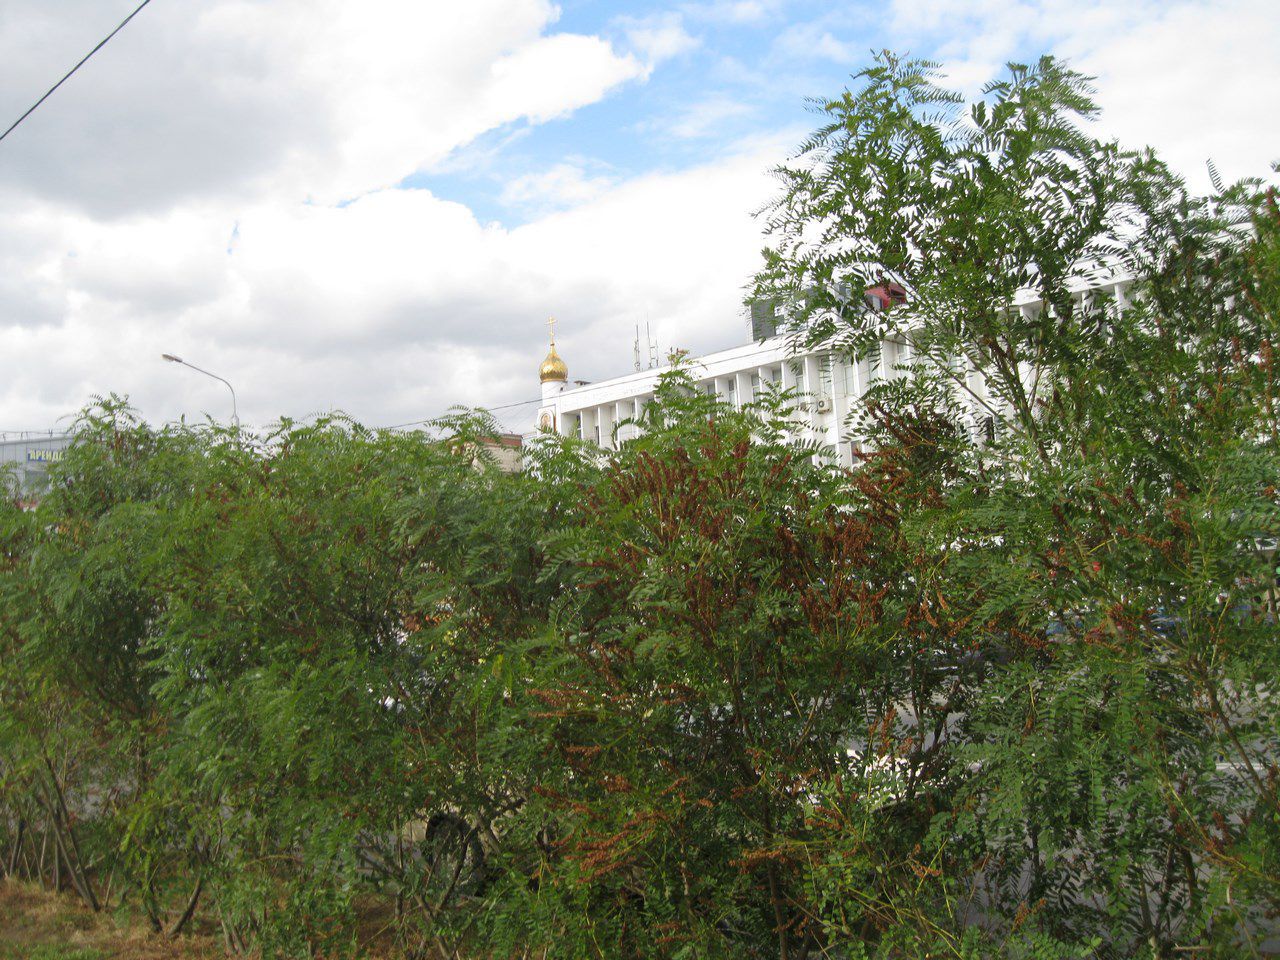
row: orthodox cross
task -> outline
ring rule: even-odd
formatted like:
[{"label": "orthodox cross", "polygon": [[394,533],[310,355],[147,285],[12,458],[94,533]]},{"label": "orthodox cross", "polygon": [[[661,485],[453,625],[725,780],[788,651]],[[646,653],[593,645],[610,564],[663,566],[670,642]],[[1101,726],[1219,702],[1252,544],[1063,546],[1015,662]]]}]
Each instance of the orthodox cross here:
[{"label": "orthodox cross", "polygon": [[556,322],[554,317],[549,317],[547,322],[550,329],[550,341],[553,346],[555,342],[554,335],[554,326]]}]

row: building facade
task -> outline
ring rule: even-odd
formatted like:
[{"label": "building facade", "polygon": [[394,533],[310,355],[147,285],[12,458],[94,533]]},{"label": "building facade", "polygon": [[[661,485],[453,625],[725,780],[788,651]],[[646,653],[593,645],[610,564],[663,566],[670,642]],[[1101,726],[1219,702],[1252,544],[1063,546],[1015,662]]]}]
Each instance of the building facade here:
[{"label": "building facade", "polygon": [[20,497],[27,501],[37,499],[48,486],[48,470],[50,465],[61,460],[65,449],[70,441],[70,435],[51,432],[38,432],[0,433],[0,476],[11,491],[15,488]]},{"label": "building facade", "polygon": [[[753,311],[750,343],[695,358],[681,357],[681,361],[702,390],[737,408],[751,401],[772,385],[796,392],[792,415],[797,439],[826,446],[840,465],[853,466],[860,438],[850,434],[850,416],[866,391],[878,381],[903,376],[913,357],[910,331],[882,341],[877,356],[854,361],[829,346],[796,349],[795,341],[777,334]],[[553,332],[550,350],[540,369],[542,400],[535,423],[535,433],[549,431],[590,440],[609,450],[635,436],[637,428],[632,422],[652,399],[659,378],[673,368],[670,364],[594,383],[570,386],[567,365],[557,352]],[[973,430],[986,430],[984,404],[997,408],[981,372],[974,369],[957,370],[971,394],[964,394],[973,411]],[[1121,309],[1127,302],[1129,280],[1118,277],[1100,285],[1080,289],[1076,295],[1082,302],[1100,295],[1108,297]],[[867,290],[867,300],[872,309],[889,309],[906,295],[900,288]],[[1044,304],[1030,295],[1009,306],[1031,316],[1044,309]]]}]

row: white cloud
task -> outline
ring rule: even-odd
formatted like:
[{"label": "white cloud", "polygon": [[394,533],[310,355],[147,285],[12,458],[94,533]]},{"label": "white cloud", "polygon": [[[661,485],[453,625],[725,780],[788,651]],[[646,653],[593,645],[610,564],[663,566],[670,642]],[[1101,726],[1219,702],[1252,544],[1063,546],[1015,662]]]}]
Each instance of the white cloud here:
[{"label": "white cloud", "polygon": [[1151,145],[1198,189],[1208,189],[1205,160],[1214,159],[1228,178],[1266,174],[1272,160],[1280,159],[1280,142],[1267,118],[1274,110],[1275,91],[1280,90],[1280,23],[1273,0],[1136,0],[1123,4],[1102,0],[893,0],[891,27],[903,46],[932,48],[934,58],[943,60],[953,83],[972,96],[1022,50],[1052,52],[1066,57],[1074,68],[1095,77],[1102,117],[1097,131],[1130,146]]},{"label": "white cloud", "polygon": [[599,197],[614,183],[614,179],[606,175],[591,176],[582,163],[561,162],[544,171],[522,175],[508,180],[504,183],[499,200],[505,205],[537,213],[545,213],[555,210],[576,206]]},{"label": "white cloud", "polygon": [[[158,5],[144,12],[5,143],[0,187],[37,192],[108,216],[199,197],[275,196],[331,202],[394,184],[486,131],[517,120],[540,123],[596,101],[620,84],[644,78],[648,67],[598,37],[546,32],[559,14],[546,0],[475,0],[442,8],[409,0],[206,0],[201,4]],[[17,115],[50,81],[119,19],[104,13],[102,0],[11,0],[0,35],[0,58],[6,65],[6,82],[0,92],[0,115]]]},{"label": "white cloud", "polygon": [[774,46],[774,53],[786,58],[803,60],[813,58],[823,58],[839,63],[854,64],[866,55],[861,47],[839,40],[820,22],[799,23],[787,28],[778,37]]},{"label": "white cloud", "polygon": [[742,25],[756,25],[775,18],[783,7],[785,0],[712,0],[714,2],[686,5],[684,9],[693,18],[715,22]]},{"label": "white cloud", "polygon": [[699,46],[699,41],[685,30],[682,17],[679,13],[669,11],[642,18],[624,17],[616,21],[627,37],[628,45],[642,55],[651,66],[670,58],[689,52]]},{"label": "white cloud", "polygon": [[[553,31],[559,11],[546,0],[479,0],[442,9],[410,0],[208,0],[198,5],[160,5],[147,10],[4,143],[0,171],[0,338],[0,429],[41,426],[78,407],[93,393],[126,392],[153,418],[204,408],[225,415],[221,385],[160,362],[160,352],[175,352],[234,380],[246,421],[344,406],[376,422],[430,415],[454,402],[497,402],[533,390],[542,315],[552,309],[593,317],[606,265],[594,257],[599,237],[557,239],[569,264],[539,249],[516,254],[518,232],[479,224],[469,209],[422,192],[388,189],[408,175],[455,155],[486,131],[559,118],[647,75],[653,64],[598,37]],[[119,21],[101,0],[13,0],[0,27],[0,56],[7,64],[0,116],[16,116],[55,75]],[[512,188],[527,204],[586,205],[610,185],[601,178],[553,171]],[[679,42],[675,22],[650,24],[645,59],[671,54]],[[664,209],[650,196],[647,211]]]},{"label": "white cloud", "polygon": [[1228,0],[1210,5],[1184,4],[1165,6],[1131,30],[1126,38],[1101,34],[1089,45],[1083,35],[1074,36],[1063,50],[1082,71],[1098,76],[1099,98],[1104,107],[1101,131],[1134,146],[1151,145],[1198,188],[1208,189],[1206,161],[1213,159],[1226,178],[1266,175],[1272,162],[1280,159],[1280,135],[1274,122],[1280,85],[1280,17],[1272,3],[1253,0]]},{"label": "white cloud", "polygon": [[[471,210],[422,190],[389,189],[415,171],[477,164],[480,135],[552,120],[649,76],[654,64],[690,48],[685,22],[762,21],[778,15],[773,3],[721,3],[640,22],[624,41],[555,31],[558,12],[547,0],[483,0],[442,8],[409,0],[204,0],[199,4],[154,4],[0,147],[0,429],[45,427],[96,392],[128,392],[148,416],[161,420],[187,412],[229,413],[223,386],[158,360],[161,352],[175,352],[234,381],[247,423],[341,407],[374,424],[418,420],[458,402],[498,404],[535,397],[547,313],[561,318],[560,343],[574,378],[598,379],[629,369],[634,324],[650,320],[662,345],[710,350],[742,340],[739,301],[762,240],[750,214],[775,188],[765,173],[804,133],[795,129],[729,154],[690,170],[620,180],[608,167],[566,156],[508,184],[501,199],[535,218],[514,229],[479,222]],[[1214,154],[1228,176],[1260,172],[1279,154],[1267,98],[1279,85],[1277,20],[1261,0],[1121,5],[1094,0],[896,0],[894,46],[938,53],[980,83],[1020,48],[1052,48],[1098,76],[1104,127],[1128,142],[1150,142],[1185,169]],[[1,116],[15,116],[126,13],[103,0],[10,0],[0,30]],[[706,94],[669,118],[660,132],[690,138],[717,134],[749,108],[733,96]],[[809,55],[846,54],[828,25],[809,35]]]},{"label": "white cloud", "polygon": [[[342,407],[375,424],[413,420],[438,413],[454,403],[503,403],[537,397],[536,366],[544,352],[545,316],[558,315],[560,346],[574,377],[596,379],[629,370],[634,324],[651,320],[660,342],[705,350],[742,340],[739,303],[743,284],[756,263],[761,236],[749,213],[773,188],[765,172],[782,147],[772,142],[697,169],[624,181],[583,196],[573,208],[513,229],[479,223],[467,208],[420,190],[381,190],[342,206],[264,203],[239,210],[235,222],[217,205],[191,205],[173,213],[100,223],[83,213],[34,203],[23,215],[42,225],[43,243],[0,249],[0,270],[27,276],[26,297],[54,305],[43,323],[7,325],[0,367],[0,428],[42,426],[96,392],[128,392],[147,415],[162,419],[204,410],[226,417],[228,400],[221,385],[160,361],[159,353],[173,352],[233,380],[246,423]],[[8,302],[0,314],[12,318],[17,304]],[[238,230],[233,253],[226,253],[232,229]]]},{"label": "white cloud", "polygon": [[631,56],[618,56],[608,42],[596,37],[561,34],[540,38],[492,64],[484,105],[483,126],[469,135],[457,137],[455,142],[465,142],[478,133],[519,117],[539,122],[566,115],[576,109],[598,100],[618,84],[645,76],[645,68]]},{"label": "white cloud", "polygon": [[672,115],[642,122],[638,127],[642,132],[659,134],[684,139],[696,139],[711,136],[718,133],[727,121],[750,115],[754,110],[749,104],[722,94],[716,94],[691,103]]}]

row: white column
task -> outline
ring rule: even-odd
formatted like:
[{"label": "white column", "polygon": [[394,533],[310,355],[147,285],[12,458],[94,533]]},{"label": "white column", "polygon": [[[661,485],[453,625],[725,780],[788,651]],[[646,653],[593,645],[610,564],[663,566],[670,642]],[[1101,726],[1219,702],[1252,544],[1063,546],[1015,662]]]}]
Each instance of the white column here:
[{"label": "white column", "polygon": [[614,403],[613,414],[613,421],[618,427],[617,438],[619,443],[633,437],[636,432],[636,427],[630,423],[623,425],[623,421],[629,420],[633,418],[636,405],[634,401],[621,400]]},{"label": "white column", "polygon": [[[790,361],[785,358],[781,363],[779,374],[780,372],[779,385],[783,391],[795,390],[797,387],[795,372]],[[790,419],[794,421],[797,417],[795,410],[795,401],[793,400],[788,403],[787,408],[790,412]]]},{"label": "white column", "polygon": [[[851,362],[842,357],[833,354],[832,360],[833,408],[832,442],[837,452],[837,463],[841,466],[847,467],[851,465],[851,459],[846,444],[842,442],[845,435],[845,425],[850,406],[845,372],[850,366]],[[852,361],[852,370],[856,372],[856,361]]]},{"label": "white column", "polygon": [[[1029,363],[1019,360],[1017,374],[1023,390],[1028,394],[1029,399],[1035,399],[1029,397],[1032,384],[1032,371]],[[1031,321],[1035,320],[1043,309],[1047,308],[1047,304],[1037,303],[1021,305],[1020,311],[1024,319]]]},{"label": "white column", "polygon": [[613,409],[612,405],[603,405],[597,408],[596,413],[600,429],[600,447],[607,449],[613,449],[614,445],[613,436],[614,421],[612,417]]},{"label": "white column", "polygon": [[807,421],[811,436],[817,433],[822,418],[816,411],[816,404],[818,399],[822,394],[822,387],[819,366],[819,359],[817,355],[810,354],[804,357],[804,370],[806,399],[809,410]]},{"label": "white column", "polygon": [[[852,366],[853,382],[853,393],[849,403],[849,409],[852,413],[856,403],[860,416],[862,405],[862,400],[869,386],[870,362],[866,359],[855,359]],[[855,425],[851,424],[848,431],[851,442],[860,447],[864,439]],[[850,465],[852,465],[852,451],[849,452]]]},{"label": "white column", "polygon": [[1129,295],[1129,284],[1126,282],[1117,282],[1114,286],[1114,296],[1116,307],[1122,311],[1128,307],[1132,301]]}]

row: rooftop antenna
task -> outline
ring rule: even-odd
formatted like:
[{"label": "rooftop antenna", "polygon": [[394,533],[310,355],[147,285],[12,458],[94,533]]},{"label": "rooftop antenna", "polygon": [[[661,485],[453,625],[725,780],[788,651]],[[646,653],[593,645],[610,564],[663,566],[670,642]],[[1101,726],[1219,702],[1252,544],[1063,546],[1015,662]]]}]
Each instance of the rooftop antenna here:
[{"label": "rooftop antenna", "polygon": [[639,340],[639,326],[637,322],[636,327],[636,334],[633,347],[634,359],[634,367],[637,372],[642,370]]},{"label": "rooftop antenna", "polygon": [[649,322],[646,319],[646,338],[649,356],[648,358],[649,364],[649,369],[653,369],[659,365],[658,360],[658,350],[656,342],[652,339]]}]

